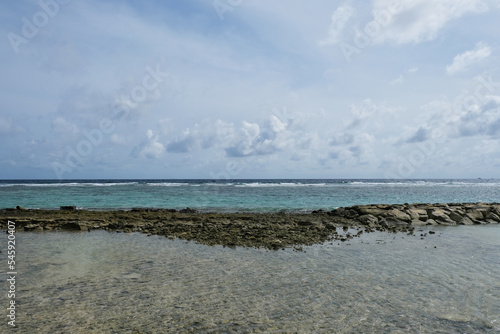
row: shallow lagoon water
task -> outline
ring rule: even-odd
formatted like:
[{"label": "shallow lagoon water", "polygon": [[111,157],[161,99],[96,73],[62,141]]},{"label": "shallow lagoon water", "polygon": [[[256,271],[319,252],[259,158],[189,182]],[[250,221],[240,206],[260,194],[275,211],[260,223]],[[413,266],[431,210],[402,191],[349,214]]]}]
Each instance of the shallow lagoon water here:
[{"label": "shallow lagoon water", "polygon": [[[135,233],[129,234],[100,231],[74,232],[17,233],[17,322],[19,333],[354,333],[500,333],[500,225],[435,227],[432,234],[421,239],[420,234],[430,232],[427,228],[415,235],[380,233],[365,234],[347,243],[328,243],[303,248],[304,253],[288,249],[273,252],[259,249],[211,247],[194,243]],[[6,282],[1,280],[0,289],[5,292]],[[6,254],[5,245],[2,241],[2,254]],[[7,326],[5,318],[0,328]]]}]

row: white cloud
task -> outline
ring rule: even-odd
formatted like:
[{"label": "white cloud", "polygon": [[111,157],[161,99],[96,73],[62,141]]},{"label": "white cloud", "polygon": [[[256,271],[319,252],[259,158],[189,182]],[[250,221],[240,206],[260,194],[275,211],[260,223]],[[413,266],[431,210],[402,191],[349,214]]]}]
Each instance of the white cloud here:
[{"label": "white cloud", "polygon": [[52,122],[52,128],[54,132],[61,133],[73,134],[73,135],[79,132],[78,127],[74,124],[62,117],[56,117]]},{"label": "white cloud", "polygon": [[158,159],[162,156],[165,151],[165,147],[159,140],[158,136],[149,128],[146,133],[147,138],[142,144],[135,148],[132,152],[132,156],[136,157],[152,159]]},{"label": "white cloud", "polygon": [[354,9],[350,5],[343,4],[337,8],[331,17],[331,24],[329,29],[328,36],[325,40],[320,41],[320,45],[326,45],[335,44],[340,41],[340,37],[344,29],[346,24],[354,13]]},{"label": "white cloud", "polygon": [[378,43],[391,42],[398,44],[419,43],[435,39],[446,24],[463,16],[468,13],[477,13],[486,11],[488,8],[482,0],[414,0],[410,1],[376,0],[373,9],[374,14],[384,12],[390,19],[381,30],[381,31],[373,40]]},{"label": "white cloud", "polygon": [[398,85],[403,83],[404,79],[403,75],[400,75],[399,77],[395,79],[390,82],[391,85]]},{"label": "white cloud", "polygon": [[467,51],[461,54],[457,55],[454,59],[452,64],[446,67],[446,70],[448,74],[452,75],[458,72],[466,70],[470,66],[483,60],[487,58],[491,55],[492,51],[490,46],[489,46],[481,42],[477,44],[475,49]]}]

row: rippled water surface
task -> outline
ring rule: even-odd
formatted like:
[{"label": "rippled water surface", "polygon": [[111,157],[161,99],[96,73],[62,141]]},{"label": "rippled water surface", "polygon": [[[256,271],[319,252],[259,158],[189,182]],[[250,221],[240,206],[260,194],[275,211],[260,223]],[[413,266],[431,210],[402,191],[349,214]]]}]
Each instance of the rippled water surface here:
[{"label": "rippled water surface", "polygon": [[35,180],[0,180],[0,208],[21,206],[27,208],[44,208],[57,209],[62,205],[74,205],[78,207],[90,209],[106,209],[115,208],[126,209],[137,207],[171,208],[180,209],[189,207],[204,211],[262,211],[332,209],[341,206],[348,206],[360,204],[445,203],[460,202],[500,202],[500,179],[450,180],[386,180],[344,180],[340,179],[312,180],[293,179],[289,180],[210,180]]},{"label": "rippled water surface", "polygon": [[[298,252],[291,249],[272,251],[257,249],[211,247],[163,237],[95,231],[87,233],[79,232],[17,233],[18,269],[17,317],[19,333],[320,333],[500,333],[500,225],[460,226],[435,228],[436,233],[425,237],[379,233],[366,234],[348,243],[318,245],[304,248],[305,252]],[[2,316],[1,330],[7,327],[6,318]],[[0,288],[6,292],[6,281],[1,280]],[[5,243],[1,242],[2,254],[6,256]]]}]

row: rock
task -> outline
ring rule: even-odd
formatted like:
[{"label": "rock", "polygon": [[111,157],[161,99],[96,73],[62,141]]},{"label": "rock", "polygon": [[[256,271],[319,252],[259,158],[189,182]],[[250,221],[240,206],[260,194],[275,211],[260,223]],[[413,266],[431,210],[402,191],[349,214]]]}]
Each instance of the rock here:
[{"label": "rock", "polygon": [[431,219],[429,219],[425,222],[427,226],[428,225],[438,225],[438,224],[435,220]]},{"label": "rock", "polygon": [[406,212],[410,217],[412,221],[419,220],[420,220],[420,215],[417,213],[416,213],[414,209],[409,209],[407,210],[406,211]]},{"label": "rock", "polygon": [[384,216],[389,217],[395,218],[397,220],[407,222],[411,221],[411,216],[397,209],[392,209],[390,210],[384,214]]},{"label": "rock", "polygon": [[81,223],[75,222],[67,222],[69,223],[62,224],[61,227],[62,229],[69,230],[77,230],[88,231],[89,229],[88,227]]},{"label": "rock", "polygon": [[391,217],[381,217],[378,224],[384,227],[391,227],[398,226],[407,225],[409,222],[398,220],[397,218]]},{"label": "rock", "polygon": [[24,230],[27,231],[33,231],[37,229],[39,227],[41,227],[37,224],[28,224],[24,226]]},{"label": "rock", "polygon": [[16,210],[27,210],[25,208],[20,206],[16,206]]},{"label": "rock", "polygon": [[484,219],[483,213],[480,210],[474,209],[470,210],[467,210],[466,216],[468,216],[472,221],[476,220],[480,220]]},{"label": "rock", "polygon": [[500,222],[500,217],[496,214],[492,212],[488,212],[485,217],[486,219],[493,220],[498,223]]},{"label": "rock", "polygon": [[465,216],[464,216],[459,223],[461,225],[473,225],[474,223],[469,217]]},{"label": "rock", "polygon": [[300,220],[296,223],[300,226],[309,226],[319,228],[324,228],[321,222],[320,221],[310,220]]},{"label": "rock", "polygon": [[425,221],[428,219],[428,215],[426,210],[420,209],[416,209],[412,208],[414,209],[407,209],[407,212],[410,216],[412,220],[420,220]]},{"label": "rock", "polygon": [[355,218],[359,216],[359,214],[355,209],[351,208],[345,208],[341,207],[334,210],[332,210],[330,214],[333,215],[341,217],[350,218]]},{"label": "rock", "polygon": [[423,226],[427,225],[426,221],[418,220],[412,220],[411,223],[411,225],[416,226]]},{"label": "rock", "polygon": [[325,227],[330,230],[336,230],[336,226],[332,223],[329,222],[325,224]]},{"label": "rock", "polygon": [[76,206],[60,206],[60,210],[63,211],[76,211]]},{"label": "rock", "polygon": [[352,208],[354,208],[360,216],[369,214],[374,216],[378,216],[386,212],[386,210],[377,207],[369,206],[356,206]]},{"label": "rock", "polygon": [[455,221],[451,220],[444,210],[439,209],[435,209],[429,212],[429,217],[439,223],[445,223],[449,225],[455,225],[456,223]]},{"label": "rock", "polygon": [[464,217],[456,212],[452,212],[449,214],[449,218],[454,221],[458,223],[460,223],[462,220],[463,218]]},{"label": "rock", "polygon": [[491,212],[495,214],[500,217],[500,206],[495,206],[493,207]]},{"label": "rock", "polygon": [[192,209],[188,207],[184,209],[182,209],[178,212],[183,213],[197,213],[197,210]]},{"label": "rock", "polygon": [[358,220],[360,221],[365,225],[374,225],[378,224],[378,220],[375,216],[370,214],[366,214],[359,217]]}]

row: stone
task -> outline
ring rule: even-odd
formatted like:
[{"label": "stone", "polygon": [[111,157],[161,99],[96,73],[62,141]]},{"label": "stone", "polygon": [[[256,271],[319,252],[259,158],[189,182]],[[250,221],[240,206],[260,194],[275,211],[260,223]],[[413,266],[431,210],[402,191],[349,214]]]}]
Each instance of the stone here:
[{"label": "stone", "polygon": [[425,222],[427,226],[428,225],[438,225],[438,224],[435,220],[431,219],[429,219]]},{"label": "stone", "polygon": [[60,210],[63,211],[76,211],[76,206],[60,206]]},{"label": "stone", "polygon": [[88,231],[88,227],[80,223],[76,222],[67,222],[69,223],[62,224],[61,227],[62,229],[69,230],[79,230]]},{"label": "stone", "polygon": [[492,209],[492,213],[493,213],[500,217],[500,206],[494,206]]},{"label": "stone", "polygon": [[397,218],[391,217],[381,217],[378,224],[384,227],[389,227],[407,225],[408,223],[409,222],[398,220]]},{"label": "stone", "polygon": [[407,210],[406,211],[406,212],[410,217],[412,221],[419,220],[420,220],[420,216],[417,212],[416,213],[414,209],[409,209]]},{"label": "stone", "polygon": [[459,223],[461,225],[473,225],[474,223],[469,217],[465,216],[464,216]]},{"label": "stone", "polygon": [[467,210],[467,211],[466,215],[472,220],[480,220],[484,219],[483,213],[480,210],[474,209],[470,210]]},{"label": "stone", "polygon": [[396,220],[409,222],[411,219],[410,215],[407,214],[397,209],[392,209],[390,210],[383,215],[387,217],[392,217],[396,219]]},{"label": "stone", "polygon": [[488,212],[485,217],[486,218],[490,220],[493,220],[498,223],[499,221],[500,223],[500,217],[496,214],[492,212]]},{"label": "stone", "polygon": [[429,212],[429,217],[434,220],[438,222],[450,224],[454,225],[456,222],[450,219],[450,218],[444,210],[439,209],[435,209]]},{"label": "stone", "polygon": [[325,224],[325,227],[330,230],[336,230],[336,228],[335,224],[334,224],[330,222],[329,222]]},{"label": "stone", "polygon": [[426,210],[420,209],[408,209],[407,212],[413,220],[420,220],[425,221],[428,219],[428,215]]},{"label": "stone", "polygon": [[369,214],[365,214],[367,215],[363,215],[358,218],[364,225],[374,225],[378,224],[378,220],[376,216]]},{"label": "stone", "polygon": [[197,213],[197,210],[192,209],[188,207],[184,209],[182,209],[178,212],[183,213]]},{"label": "stone", "polygon": [[427,225],[426,221],[418,220],[412,220],[411,223],[411,225],[416,226],[423,226]]},{"label": "stone", "polygon": [[371,206],[357,206],[353,208],[357,211],[357,212],[360,216],[369,214],[374,216],[378,216],[386,212],[386,210],[379,208]]},{"label": "stone", "polygon": [[456,212],[452,212],[449,214],[449,218],[454,221],[458,223],[463,219],[463,216],[461,215]]},{"label": "stone", "polygon": [[28,224],[24,226],[24,230],[27,231],[32,231],[36,230],[39,226],[38,224]]}]

